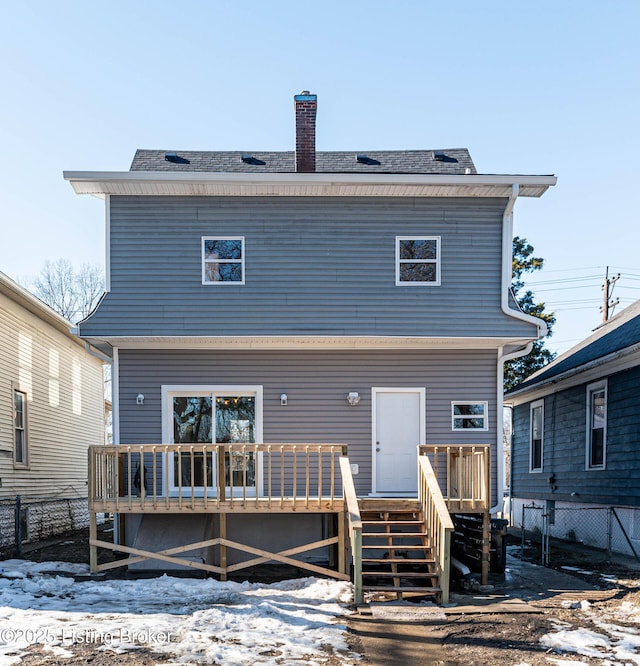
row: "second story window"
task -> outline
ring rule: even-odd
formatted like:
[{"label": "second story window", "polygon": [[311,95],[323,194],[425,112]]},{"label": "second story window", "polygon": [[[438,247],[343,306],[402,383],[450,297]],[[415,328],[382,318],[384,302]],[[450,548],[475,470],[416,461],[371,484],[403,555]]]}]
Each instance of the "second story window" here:
[{"label": "second story window", "polygon": [[244,237],[202,237],[202,284],[244,284],[245,280],[244,271]]},{"label": "second story window", "polygon": [[396,239],[396,285],[440,285],[440,236],[408,237],[399,235]]}]

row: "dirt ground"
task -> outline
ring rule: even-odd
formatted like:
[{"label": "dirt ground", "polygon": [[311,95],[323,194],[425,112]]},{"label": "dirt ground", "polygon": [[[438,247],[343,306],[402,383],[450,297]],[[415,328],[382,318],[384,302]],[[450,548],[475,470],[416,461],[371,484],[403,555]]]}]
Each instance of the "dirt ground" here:
[{"label": "dirt ground", "polygon": [[[621,565],[599,563],[591,575],[571,575],[540,567],[509,556],[506,575],[493,575],[488,588],[465,591],[459,588],[452,592],[452,604],[444,609],[420,602],[420,598],[398,604],[382,604],[373,599],[349,618],[350,642],[355,651],[363,655],[358,663],[364,666],[552,666],[562,660],[602,666],[602,659],[558,653],[541,646],[540,638],[560,624],[600,632],[592,620],[596,614],[606,616],[625,601],[640,607],[640,570],[633,571]],[[88,536],[85,529],[49,541],[24,547],[23,558],[38,562],[58,560],[74,562],[89,562]],[[170,663],[170,659],[144,649],[123,654],[99,652],[88,645],[78,645],[71,648],[76,658],[63,660],[70,666],[147,666]],[[24,666],[60,664],[58,658],[35,647],[30,654],[22,659]],[[340,662],[328,654],[326,666],[334,666]],[[16,556],[6,549],[0,556],[4,558]],[[586,602],[590,612],[584,613],[582,602]],[[601,573],[609,574],[611,580],[602,579]],[[399,609],[395,615],[388,610]]]}]

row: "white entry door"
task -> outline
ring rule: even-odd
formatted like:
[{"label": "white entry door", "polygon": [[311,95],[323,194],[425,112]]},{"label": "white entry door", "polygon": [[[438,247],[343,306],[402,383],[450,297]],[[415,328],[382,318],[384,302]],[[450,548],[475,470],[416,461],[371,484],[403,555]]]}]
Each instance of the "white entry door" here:
[{"label": "white entry door", "polygon": [[418,482],[417,459],[417,446],[425,442],[425,420],[424,416],[425,388],[373,388],[373,427],[374,493],[384,495],[416,495]]}]

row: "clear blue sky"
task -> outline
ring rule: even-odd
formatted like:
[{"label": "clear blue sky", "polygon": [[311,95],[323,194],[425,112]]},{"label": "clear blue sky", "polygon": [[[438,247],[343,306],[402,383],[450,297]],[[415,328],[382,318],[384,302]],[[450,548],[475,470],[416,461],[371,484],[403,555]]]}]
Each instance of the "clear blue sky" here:
[{"label": "clear blue sky", "polygon": [[515,209],[516,233],[525,236],[545,260],[545,270],[530,281],[559,319],[549,348],[562,350],[586,336],[600,320],[601,283],[606,265],[622,275],[614,290],[624,306],[640,297],[640,226],[638,216],[640,84],[640,1],[623,1],[452,2],[324,0],[315,4],[281,0],[75,2],[6,2],[2,8],[0,138],[0,199],[2,203],[0,270],[21,281],[36,275],[46,259],[68,258],[75,264],[104,262],[104,214],[101,200],[76,196],[62,177],[62,170],[128,170],[135,148],[226,150],[289,150],[293,148],[293,95],[305,88],[318,95],[318,149],[329,150],[468,148],[480,173],[557,174],[559,183],[539,200],[520,200]]}]

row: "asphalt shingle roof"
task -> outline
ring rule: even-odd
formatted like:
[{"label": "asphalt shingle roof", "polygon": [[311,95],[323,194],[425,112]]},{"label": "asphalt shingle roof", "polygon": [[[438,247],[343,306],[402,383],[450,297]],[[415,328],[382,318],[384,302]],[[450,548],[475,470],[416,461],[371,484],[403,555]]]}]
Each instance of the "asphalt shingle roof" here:
[{"label": "asphalt shingle roof", "polygon": [[640,299],[596,329],[593,334],[576,346],[555,359],[552,363],[533,374],[529,379],[508,391],[506,395],[526,389],[566,372],[580,367],[591,362],[640,343]]},{"label": "asphalt shingle roof", "polygon": [[[478,173],[467,149],[441,150],[373,151],[368,152],[344,151],[316,152],[316,173],[358,173],[463,175],[467,173],[474,174]],[[295,156],[294,151],[274,152],[226,151],[193,151],[147,150],[138,149],[133,159],[130,171],[194,172],[291,173],[295,173]],[[170,161],[164,157],[168,153],[174,153],[178,160]],[[357,161],[357,155],[363,155],[369,158],[365,163]],[[249,162],[243,161],[242,155],[253,157]],[[441,159],[436,159],[436,153],[442,153]]]}]

